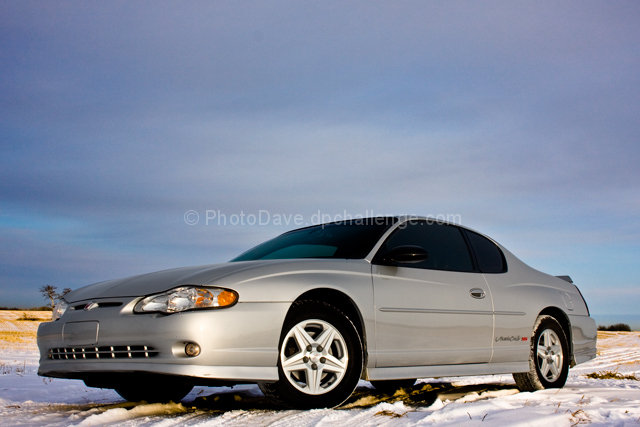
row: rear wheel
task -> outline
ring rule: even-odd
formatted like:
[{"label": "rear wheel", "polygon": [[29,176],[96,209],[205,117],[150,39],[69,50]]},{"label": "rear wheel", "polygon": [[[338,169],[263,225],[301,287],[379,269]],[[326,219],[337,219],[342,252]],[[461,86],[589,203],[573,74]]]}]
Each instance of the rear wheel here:
[{"label": "rear wheel", "polygon": [[554,318],[550,316],[540,316],[535,324],[532,337],[529,365],[529,371],[525,373],[514,373],[513,376],[520,391],[532,391],[550,388],[562,388],[566,382],[568,374],[570,357],[567,337],[560,323]]},{"label": "rear wheel", "polygon": [[286,403],[296,407],[312,408],[333,407],[343,403],[351,394],[357,385],[363,369],[363,348],[359,334],[350,319],[338,309],[326,303],[307,301],[302,301],[295,306],[285,322],[281,339],[278,364],[279,380],[276,384],[266,384],[262,386],[267,395],[275,395]]}]

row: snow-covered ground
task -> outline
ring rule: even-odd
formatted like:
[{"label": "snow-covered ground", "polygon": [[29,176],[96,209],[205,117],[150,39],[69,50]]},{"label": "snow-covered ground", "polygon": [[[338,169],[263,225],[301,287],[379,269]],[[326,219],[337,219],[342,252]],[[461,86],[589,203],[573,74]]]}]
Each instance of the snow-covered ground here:
[{"label": "snow-covered ground", "polygon": [[[410,425],[427,424],[450,425],[501,425],[570,426],[587,424],[596,425],[640,425],[640,333],[599,333],[598,358],[571,370],[567,384],[563,389],[524,393],[518,392],[511,377],[504,375],[457,378],[421,379],[412,389],[388,395],[378,393],[363,381],[348,403],[340,408],[302,411],[279,409],[264,398],[256,386],[247,385],[230,388],[197,387],[179,404],[138,404],[125,402],[113,391],[85,387],[81,381],[40,378],[36,375],[38,358],[35,337],[38,321],[18,320],[22,312],[0,312],[0,424],[8,426],[39,425],[91,425],[114,424],[125,426],[221,425],[263,425],[286,426],[323,425]],[[616,373],[628,379],[596,379],[586,375],[603,372]]]}]

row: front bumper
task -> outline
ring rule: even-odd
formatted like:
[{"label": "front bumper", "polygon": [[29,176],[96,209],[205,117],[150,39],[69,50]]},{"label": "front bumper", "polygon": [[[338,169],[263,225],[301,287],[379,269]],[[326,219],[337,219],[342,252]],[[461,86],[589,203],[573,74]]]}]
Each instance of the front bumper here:
[{"label": "front bumper", "polygon": [[[165,315],[152,313],[146,314],[134,314],[132,310],[137,298],[128,300],[112,301],[103,308],[87,311],[80,309],[70,310],[59,320],[40,324],[38,331],[38,344],[40,352],[40,364],[38,374],[42,376],[85,379],[94,374],[119,373],[132,372],[176,375],[196,378],[238,381],[274,381],[278,379],[277,365],[278,345],[282,326],[290,303],[238,303],[234,307],[223,309],[194,311]],[[184,352],[186,343],[197,343],[202,350],[197,357],[188,357]],[[74,307],[82,307],[85,302],[77,302]],[[122,306],[112,306],[119,301]]]}]

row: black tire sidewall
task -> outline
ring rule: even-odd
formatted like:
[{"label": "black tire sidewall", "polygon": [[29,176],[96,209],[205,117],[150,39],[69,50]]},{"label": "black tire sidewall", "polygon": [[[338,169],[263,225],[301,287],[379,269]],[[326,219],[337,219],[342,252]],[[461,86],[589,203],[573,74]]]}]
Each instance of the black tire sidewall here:
[{"label": "black tire sidewall", "polygon": [[[337,406],[344,402],[352,393],[356,387],[361,375],[363,367],[363,353],[361,339],[355,327],[349,318],[336,308],[330,305],[322,303],[304,303],[298,305],[285,321],[278,348],[278,366],[279,380],[277,386],[278,395],[284,402],[300,408],[329,408]],[[290,384],[281,366],[280,354],[284,339],[290,330],[299,323],[311,319],[322,320],[329,323],[339,331],[345,341],[349,358],[346,371],[344,376],[336,387],[327,393],[318,395],[311,395],[303,393]]]},{"label": "black tire sidewall", "polygon": [[[568,341],[564,330],[557,320],[552,317],[548,317],[541,320],[533,335],[532,355],[531,355],[535,369],[535,372],[538,380],[545,389],[552,388],[562,388],[566,382],[568,375],[570,354],[569,353]],[[549,382],[540,371],[537,358],[537,352],[539,339],[542,333],[548,329],[554,331],[560,340],[563,353],[563,361],[560,375],[554,382]]]}]

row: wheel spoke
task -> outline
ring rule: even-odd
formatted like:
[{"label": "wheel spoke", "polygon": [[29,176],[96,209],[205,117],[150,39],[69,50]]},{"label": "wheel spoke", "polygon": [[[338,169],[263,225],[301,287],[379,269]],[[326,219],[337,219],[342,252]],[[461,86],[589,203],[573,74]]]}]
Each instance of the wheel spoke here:
[{"label": "wheel spoke", "polygon": [[304,350],[308,346],[316,342],[306,331],[300,323],[299,325],[295,326],[293,330],[295,337],[295,339],[300,349],[300,350]]},{"label": "wheel spoke", "polygon": [[300,352],[287,359],[282,361],[282,369],[288,372],[292,372],[306,369],[306,365],[303,361],[304,356],[304,352]]},{"label": "wheel spoke", "polygon": [[320,390],[321,384],[322,374],[321,370],[317,369],[312,369],[308,368],[307,371],[307,386],[312,394],[317,394]]},{"label": "wheel spoke", "polygon": [[538,345],[537,352],[538,357],[543,358],[547,357],[546,356],[546,353],[544,349]]},{"label": "wheel spoke", "polygon": [[327,355],[326,360],[324,366],[324,370],[329,372],[340,373],[344,372],[346,369],[346,364],[344,361],[340,360],[335,357],[331,355]]},{"label": "wheel spoke", "polygon": [[558,359],[556,358],[554,358],[548,365],[550,369],[552,375],[552,379],[556,379],[559,374],[558,367]]},{"label": "wheel spoke", "polygon": [[337,331],[333,328],[327,327],[316,339],[317,344],[323,348],[323,353],[327,353],[331,344],[333,341]]},{"label": "wheel spoke", "polygon": [[546,358],[544,358],[540,367],[540,370],[542,374],[545,378],[547,378],[549,370],[549,364]]}]

